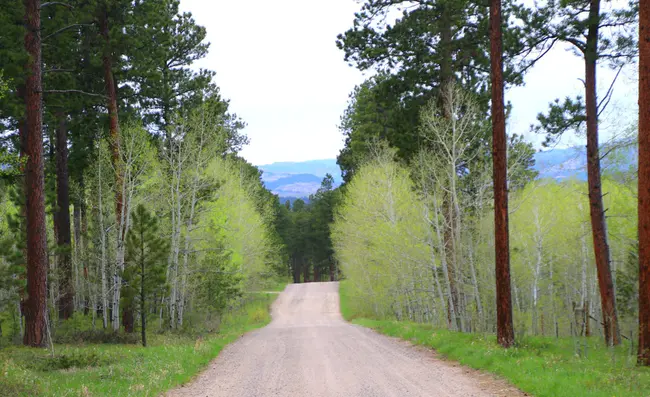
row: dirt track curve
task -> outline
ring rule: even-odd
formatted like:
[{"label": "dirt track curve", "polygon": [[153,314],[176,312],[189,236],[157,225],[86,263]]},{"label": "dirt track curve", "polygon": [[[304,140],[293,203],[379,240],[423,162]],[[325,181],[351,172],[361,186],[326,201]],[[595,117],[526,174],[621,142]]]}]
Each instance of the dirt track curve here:
[{"label": "dirt track curve", "polygon": [[224,349],[208,368],[191,383],[170,392],[168,396],[262,397],[353,397],[414,396],[459,397],[524,396],[521,392],[490,376],[436,358],[432,352],[345,322],[339,313],[338,283],[291,284],[279,296],[272,308],[273,319],[271,325],[246,335]]}]

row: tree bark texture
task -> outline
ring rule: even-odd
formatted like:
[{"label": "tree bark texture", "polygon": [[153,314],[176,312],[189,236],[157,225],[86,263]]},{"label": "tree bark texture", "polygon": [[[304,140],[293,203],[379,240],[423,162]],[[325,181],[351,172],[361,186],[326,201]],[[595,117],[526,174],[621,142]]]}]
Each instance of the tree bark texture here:
[{"label": "tree bark texture", "polygon": [[102,59],[105,86],[107,97],[107,105],[109,121],[109,127],[110,145],[112,164],[115,170],[116,183],[115,187],[116,201],[116,217],[118,224],[122,216],[123,206],[123,188],[124,178],[120,158],[120,132],[117,99],[117,94],[112,67],[112,55],[110,45],[110,32],[108,22],[108,11],[104,10],[101,15],[100,22],[101,34],[104,41],[104,47]]},{"label": "tree bark texture", "polygon": [[71,257],[71,237],[69,185],[68,162],[67,131],[66,119],[64,114],[59,113],[57,116],[59,124],[56,133],[56,186],[57,208],[56,214],[57,244],[59,249],[58,262],[58,268],[61,275],[59,286],[59,292],[60,296],[59,305],[59,319],[67,319],[72,316],[74,308],[74,290],[73,275]]},{"label": "tree bark texture", "polygon": [[25,26],[24,46],[29,57],[26,69],[25,94],[25,153],[27,160],[25,168],[26,220],[27,251],[26,255],[27,275],[27,298],[24,305],[26,326],[23,341],[25,345],[37,347],[45,345],[46,312],[48,257],[46,235],[45,199],[44,190],[44,167],[42,125],[42,94],[41,45],[40,0],[24,0],[25,14],[24,20]]},{"label": "tree bark texture", "polygon": [[590,0],[589,25],[585,53],[585,97],[587,133],[587,157],[588,191],[592,234],[601,300],[605,338],[608,345],[618,345],[620,341],[620,334],[615,303],[615,296],[610,265],[610,253],[608,241],[605,214],[602,195],[601,173],[598,131],[598,112],[596,78],[596,72],[598,53],[598,32],[600,0]]},{"label": "tree bark texture", "polygon": [[490,0],[490,34],[491,82],[492,98],[493,162],[495,232],[495,246],[497,326],[497,339],[499,344],[506,348],[511,347],[514,342],[509,251],[508,208],[507,173],[507,139],[505,125],[502,46],[501,9],[501,0]]},{"label": "tree bark texture", "polygon": [[640,365],[650,366],[650,0],[640,0],[639,8],[639,148],[638,189],[638,222],[639,244],[639,326],[638,361]]},{"label": "tree bark texture", "polygon": [[[107,105],[109,120],[109,143],[111,154],[111,160],[115,174],[115,199],[116,239],[116,258],[113,281],[112,323],[113,331],[119,329],[119,305],[121,285],[121,278],[120,273],[123,269],[124,261],[124,240],[127,226],[125,213],[129,209],[124,207],[124,171],[121,156],[121,136],[119,122],[116,85],[112,68],[112,56],[107,4],[103,4],[105,8],[100,11],[100,33],[104,42],[102,61],[107,98]],[[125,330],[132,333],[133,313],[123,313],[123,320],[130,321],[131,325],[125,324]]]}]

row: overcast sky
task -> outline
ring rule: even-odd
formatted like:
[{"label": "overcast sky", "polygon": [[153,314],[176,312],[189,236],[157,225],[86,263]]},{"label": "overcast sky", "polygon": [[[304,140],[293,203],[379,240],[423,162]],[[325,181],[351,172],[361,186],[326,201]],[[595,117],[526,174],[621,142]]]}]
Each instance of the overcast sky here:
[{"label": "overcast sky", "polygon": [[[353,0],[228,0],[181,0],[181,9],[192,12],[199,25],[205,26],[211,46],[208,56],[199,62],[198,66],[217,71],[216,81],[225,97],[231,99],[231,110],[239,115],[248,125],[245,131],[252,143],[241,152],[247,160],[257,165],[281,161],[301,161],[315,159],[335,158],[343,144],[343,138],[337,126],[352,88],[364,80],[364,76],[343,61],[343,52],[335,47],[336,36],[351,27],[355,12],[361,7]],[[526,86],[515,88],[506,93],[506,99],[515,105],[508,133],[523,133],[538,146],[543,137],[528,133],[529,125],[535,121],[536,114],[546,108],[552,99],[581,92],[582,84],[578,79],[583,71],[582,61],[563,48],[559,47],[550,53],[526,77]],[[626,70],[619,79],[603,135],[604,140],[625,129],[632,122],[636,97],[633,70]],[[614,73],[604,68],[599,71],[599,83],[604,93]],[[583,144],[582,139],[567,137],[562,145]]]}]

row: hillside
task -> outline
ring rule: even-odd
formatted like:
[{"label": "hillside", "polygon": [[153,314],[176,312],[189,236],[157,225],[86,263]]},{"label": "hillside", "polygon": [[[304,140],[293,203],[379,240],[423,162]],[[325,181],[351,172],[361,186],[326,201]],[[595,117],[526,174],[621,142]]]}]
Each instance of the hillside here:
[{"label": "hillside", "polygon": [[324,160],[313,160],[302,162],[280,162],[258,166],[263,172],[262,179],[266,187],[274,193],[281,197],[282,201],[286,199],[307,198],[318,190],[322,180],[326,174],[331,174],[335,181],[336,187],[340,184],[342,180],[339,168],[335,159],[326,159]]}]

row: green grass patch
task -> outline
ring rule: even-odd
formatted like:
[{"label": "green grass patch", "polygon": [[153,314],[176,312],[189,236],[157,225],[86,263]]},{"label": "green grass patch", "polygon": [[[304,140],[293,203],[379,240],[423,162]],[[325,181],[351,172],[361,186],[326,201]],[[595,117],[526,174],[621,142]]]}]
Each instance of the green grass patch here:
[{"label": "green grass patch", "polygon": [[287,278],[288,279],[281,278],[283,279],[273,279],[269,280],[263,288],[264,291],[275,292],[282,292],[286,287],[286,286],[292,282],[291,280]]},{"label": "green grass patch", "polygon": [[524,391],[538,397],[577,397],[581,396],[598,397],[650,397],[650,368],[640,368],[635,365],[636,358],[630,353],[631,346],[625,344],[613,349],[605,347],[601,338],[570,338],[528,337],[518,340],[516,348],[504,349],[498,347],[494,334],[468,334],[436,329],[429,325],[387,320],[377,320],[355,313],[353,300],[344,280],[340,285],[341,309],[343,316],[353,323],[374,329],[381,333],[435,349],[442,356],[473,368],[487,371],[498,375]]},{"label": "green grass patch", "polygon": [[264,326],[270,322],[269,306],[275,298],[275,294],[258,294],[256,298],[235,312],[224,316],[220,333],[198,337],[191,337],[179,335],[148,335],[150,346],[144,348],[138,345],[104,344],[72,345],[56,345],[54,357],[48,349],[33,349],[21,347],[10,347],[0,351],[0,396],[155,396],[167,390],[187,382],[217,356],[223,347],[239,338],[243,333]]}]

